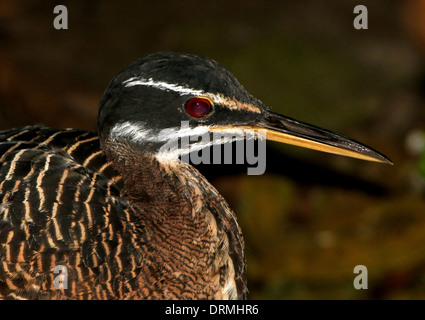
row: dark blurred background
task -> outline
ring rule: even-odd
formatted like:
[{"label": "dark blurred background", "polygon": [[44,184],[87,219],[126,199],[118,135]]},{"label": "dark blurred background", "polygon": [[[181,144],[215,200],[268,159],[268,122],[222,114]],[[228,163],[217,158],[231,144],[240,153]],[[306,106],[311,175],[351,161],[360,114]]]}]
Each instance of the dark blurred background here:
[{"label": "dark blurred background", "polygon": [[[230,70],[249,91],[275,111],[352,137],[376,148],[394,161],[394,166],[371,163],[268,142],[266,174],[259,176],[246,176],[246,167],[204,166],[199,168],[225,197],[236,212],[246,239],[250,299],[425,299],[425,206],[423,174],[425,170],[424,142],[425,56],[425,2],[421,0],[399,1],[388,0],[266,1],[60,1],[35,0],[27,1],[0,0],[0,130],[38,123],[53,127],[74,127],[95,130],[98,103],[109,80],[126,65],[147,54],[159,51],[179,51],[213,58]],[[55,30],[53,9],[59,3],[68,7],[69,30]],[[368,30],[355,30],[353,8],[358,4],[367,5],[369,26]],[[369,273],[368,290],[356,290],[353,286],[355,265],[366,265]]]}]

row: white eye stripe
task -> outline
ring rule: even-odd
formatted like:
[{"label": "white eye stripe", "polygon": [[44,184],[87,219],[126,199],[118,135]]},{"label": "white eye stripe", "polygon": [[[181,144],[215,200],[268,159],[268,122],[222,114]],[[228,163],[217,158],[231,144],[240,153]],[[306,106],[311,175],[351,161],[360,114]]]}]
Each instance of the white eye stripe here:
[{"label": "white eye stripe", "polygon": [[198,96],[206,94],[203,90],[198,90],[178,85],[159,81],[155,81],[151,78],[146,80],[142,78],[133,77],[126,80],[122,83],[125,87],[137,86],[137,85],[153,87],[162,90],[167,90],[175,92],[181,95],[193,95]]},{"label": "white eye stripe", "polygon": [[110,138],[126,138],[133,141],[137,143],[148,142],[165,142],[174,139],[196,135],[201,135],[206,133],[210,130],[208,126],[197,126],[196,128],[182,127],[176,127],[168,128],[158,131],[148,128],[142,123],[122,122],[117,124],[111,129],[110,134]]},{"label": "white eye stripe", "polygon": [[127,122],[123,122],[115,125],[111,130],[109,135],[112,139],[119,138],[128,138],[132,140],[138,142],[147,141],[152,138],[151,131],[153,130],[146,129],[143,125],[134,123]]},{"label": "white eye stripe", "polygon": [[118,139],[127,139],[137,144],[143,145],[143,143],[160,143],[162,146],[155,155],[160,162],[177,162],[179,156],[204,149],[205,147],[243,140],[254,139],[254,134],[246,135],[250,130],[239,128],[225,130],[221,133],[215,131],[213,139],[202,139],[199,141],[180,147],[178,143],[179,139],[189,138],[193,136],[201,137],[210,131],[210,127],[206,126],[200,126],[193,128],[188,128],[188,122],[183,121],[181,127],[177,127],[167,128],[159,131],[152,129],[148,129],[143,123],[125,122],[119,123],[112,128],[110,132],[110,138],[113,140]]},{"label": "white eye stripe", "polygon": [[[160,130],[159,132],[153,129],[148,129],[142,122],[121,122],[112,127],[110,134],[110,138],[129,138],[136,142],[141,142],[145,141],[150,142],[165,142],[174,139],[195,136],[200,136],[210,131],[210,126],[198,126],[194,128],[190,128],[188,125],[189,121],[182,121],[182,127],[173,127]],[[233,128],[228,130],[224,129],[222,131],[224,139],[227,134],[244,137],[250,130],[242,128]]]},{"label": "white eye stripe", "polygon": [[198,96],[203,96],[209,98],[215,104],[219,104],[226,105],[228,109],[235,110],[244,110],[255,113],[261,113],[262,111],[256,106],[249,103],[238,102],[235,98],[230,98],[226,97],[221,94],[217,93],[212,93],[206,92],[202,90],[190,88],[183,86],[160,81],[155,81],[151,78],[147,79],[140,77],[133,77],[121,82],[126,87],[139,86],[145,86],[152,87],[156,88],[160,90],[172,91],[177,93],[181,96],[187,95]]}]

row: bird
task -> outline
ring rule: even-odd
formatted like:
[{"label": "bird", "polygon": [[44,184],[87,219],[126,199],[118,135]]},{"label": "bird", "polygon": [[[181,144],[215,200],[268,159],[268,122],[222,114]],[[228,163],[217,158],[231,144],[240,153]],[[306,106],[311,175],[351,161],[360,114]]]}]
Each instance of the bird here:
[{"label": "bird", "polygon": [[[392,163],[385,155],[357,141],[276,113],[246,91],[233,74],[214,60],[190,54],[170,52],[148,54],[126,67],[110,81],[99,104],[96,131],[67,128],[58,129],[37,125],[0,131],[0,299],[68,300],[223,299],[247,299],[248,293],[243,236],[235,214],[222,196],[195,167],[180,158],[192,150],[201,150],[223,142],[212,139],[202,143],[190,140],[191,150],[187,146],[175,149],[163,146],[173,139],[228,130],[239,141],[246,139],[248,131],[263,132],[265,139],[375,162]],[[64,276],[56,283],[58,275]],[[182,122],[188,123],[182,130]]]}]

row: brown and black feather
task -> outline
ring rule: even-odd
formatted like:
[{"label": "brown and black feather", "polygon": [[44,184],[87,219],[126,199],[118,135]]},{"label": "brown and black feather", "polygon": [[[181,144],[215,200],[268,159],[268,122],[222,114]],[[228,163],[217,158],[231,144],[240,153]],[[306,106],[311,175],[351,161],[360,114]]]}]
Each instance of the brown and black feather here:
[{"label": "brown and black feather", "polygon": [[[0,132],[0,299],[186,299],[245,298],[247,293],[242,237],[232,212],[218,192],[190,165],[181,163],[177,166],[164,167],[153,158],[132,150],[126,145],[110,145],[107,141],[101,146],[97,133],[71,129],[58,130],[41,127],[28,127]],[[55,289],[53,268],[58,265],[64,265],[68,271],[68,289]],[[117,153],[126,154],[125,161],[113,157]]]}]

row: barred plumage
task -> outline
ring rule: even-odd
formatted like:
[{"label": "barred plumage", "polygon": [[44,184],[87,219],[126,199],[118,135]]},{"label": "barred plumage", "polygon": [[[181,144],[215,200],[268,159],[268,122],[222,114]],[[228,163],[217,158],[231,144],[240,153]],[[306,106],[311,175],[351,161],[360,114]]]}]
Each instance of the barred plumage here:
[{"label": "barred plumage", "polygon": [[[0,132],[0,299],[239,299],[247,297],[246,267],[243,249],[244,241],[234,213],[216,189],[191,165],[180,160],[178,156],[190,153],[190,145],[201,150],[225,140],[192,141],[191,137],[199,132],[211,134],[219,129],[233,132],[238,140],[244,139],[246,130],[265,130],[268,139],[379,162],[390,162],[385,156],[353,140],[272,112],[267,107],[250,95],[228,71],[214,61],[196,56],[173,53],[159,53],[142,58],[120,72],[110,83],[101,100],[98,117],[98,132],[70,129],[57,130],[38,126]],[[59,266],[66,267],[68,288],[56,288],[54,269]],[[167,143],[183,137],[189,140],[189,145],[176,149],[166,149]]]},{"label": "barred plumage", "polygon": [[[210,227],[204,222],[197,222],[196,227],[179,223],[158,228],[155,221],[143,221],[142,217],[150,214],[131,203],[122,195],[124,188],[123,180],[101,150],[97,133],[78,130],[56,130],[40,127],[28,127],[23,129],[0,132],[1,181],[0,190],[0,297],[6,299],[69,299],[193,298],[193,285],[198,298],[219,298],[226,297],[205,289],[207,279],[197,278],[191,271],[186,274],[166,276],[174,271],[167,255],[173,245],[172,256],[181,260],[189,269],[206,267],[208,260],[214,258],[215,252],[210,258],[204,249],[206,245],[227,248],[229,239],[222,234],[223,240],[216,244],[211,243],[198,234],[197,230]],[[67,266],[69,279],[68,290],[56,290],[53,286],[55,276],[52,272],[56,265]],[[190,241],[169,234],[177,227]],[[151,208],[164,217],[166,206],[161,204]],[[222,261],[216,269],[231,267],[228,263],[229,259],[222,254]],[[200,261],[193,261],[188,251],[197,253]],[[216,286],[226,281],[223,269]],[[222,201],[218,194],[214,194],[211,204]],[[167,285],[167,291],[161,293],[161,286]],[[199,208],[211,215],[211,209]],[[223,232],[218,228],[213,232]],[[183,282],[179,277],[187,277]],[[208,271],[203,274],[208,278]]]}]

